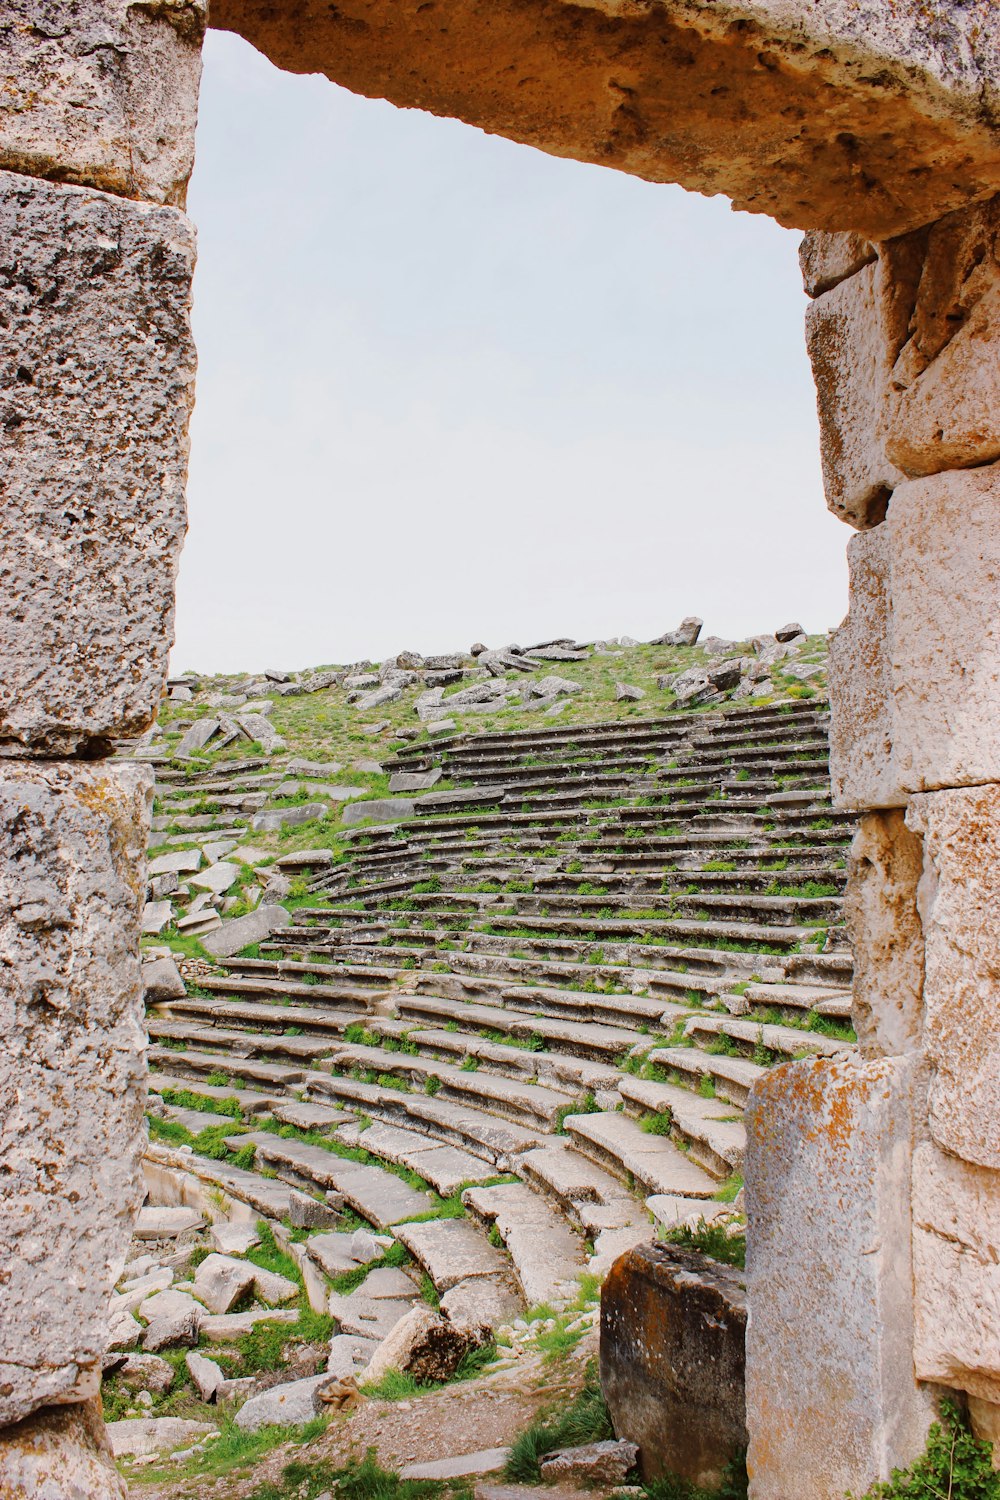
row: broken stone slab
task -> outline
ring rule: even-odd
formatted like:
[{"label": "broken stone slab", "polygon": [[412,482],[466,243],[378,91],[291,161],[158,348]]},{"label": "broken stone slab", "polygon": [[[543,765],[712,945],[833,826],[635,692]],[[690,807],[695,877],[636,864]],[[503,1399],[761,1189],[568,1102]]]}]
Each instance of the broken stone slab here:
[{"label": "broken stone slab", "polygon": [[303,792],[325,797],[334,801],[347,801],[365,795],[368,789],[362,786],[354,786],[305,780],[291,780],[280,783],[274,790],[273,795],[277,797],[293,797]]},{"label": "broken stone slab", "polygon": [[[811,1500],[841,1500],[847,1489],[859,1493],[922,1453],[934,1410],[932,1396],[914,1379],[910,1185],[914,1115],[927,1085],[918,1058],[863,1059],[803,1060],[766,1072],[753,1088],[747,1111],[746,1194],[749,1256],[747,1286],[753,1313],[747,1333],[747,1419],[751,1464],[762,1500],[782,1500],[789,1494],[809,1494]],[[809,1326],[811,1334],[790,1362],[784,1342],[788,1326]],[[794,1429],[782,1427],[778,1415],[792,1401],[797,1414]]]},{"label": "broken stone slab", "polygon": [[167,873],[181,874],[198,871],[201,867],[203,860],[202,852],[198,849],[187,849],[158,856],[148,863],[146,872],[149,877]]},{"label": "broken stone slab", "polygon": [[398,1225],[395,1231],[396,1237],[424,1267],[438,1291],[447,1291],[469,1277],[498,1277],[507,1269],[503,1256],[470,1221],[462,1219],[442,1219]]},{"label": "broken stone slab", "polygon": [[206,908],[177,919],[174,924],[178,932],[191,936],[201,936],[205,933],[213,931],[222,926],[222,920],[212,907]]},{"label": "broken stone slab", "polygon": [[334,1206],[292,1188],[288,1202],[290,1206],[289,1217],[293,1228],[310,1228],[329,1229],[334,1228],[342,1220],[342,1215]]},{"label": "broken stone slab", "polygon": [[197,1267],[193,1285],[194,1294],[212,1314],[224,1314],[229,1312],[233,1305],[254,1282],[257,1268],[251,1263],[218,1253],[212,1253]]},{"label": "broken stone slab", "polygon": [[104,1352],[123,1351],[136,1348],[143,1333],[143,1327],[128,1308],[113,1301],[108,1316],[108,1329],[104,1344]]},{"label": "broken stone slab", "polygon": [[239,729],[247,738],[260,744],[263,751],[268,754],[275,753],[285,748],[286,742],[275,730],[266,717],[260,713],[237,715],[235,722]]},{"label": "broken stone slab", "polygon": [[109,1268],[125,1264],[135,1213],[143,1199],[145,1047],[138,939],[152,773],[132,763],[28,762],[0,761],[0,950],[3,954],[4,1047],[0,1064],[0,1096],[5,1102],[5,1177],[0,1209],[0,1264],[4,1265],[4,1348],[0,1358],[0,1424],[7,1425],[46,1403],[83,1401],[97,1392],[107,1339]]},{"label": "broken stone slab", "polygon": [[391,683],[387,683],[363,693],[353,701],[360,712],[366,712],[399,700],[402,695],[402,687]]},{"label": "broken stone slab", "polygon": [[453,1375],[465,1354],[476,1345],[475,1336],[466,1330],[458,1329],[425,1304],[419,1304],[406,1312],[380,1344],[364,1373],[365,1384],[376,1385],[391,1369],[411,1374],[418,1383],[443,1382]]},{"label": "broken stone slab", "polygon": [[684,617],[677,629],[667,632],[649,643],[653,645],[674,646],[693,646],[697,641],[704,623],[699,617]]},{"label": "broken stone slab", "polygon": [[338,1332],[380,1341],[385,1339],[402,1317],[408,1313],[412,1305],[411,1300],[379,1299],[370,1299],[357,1292],[346,1296],[336,1293],[329,1293],[328,1312],[336,1321]]},{"label": "broken stone slab", "polygon": [[415,1281],[403,1271],[394,1267],[376,1267],[370,1271],[359,1289],[361,1295],[370,1300],[401,1300],[412,1299],[419,1295]]},{"label": "broken stone slab", "polygon": [[211,894],[222,895],[227,891],[241,872],[238,864],[219,862],[192,876],[190,884]]},{"label": "broken stone slab", "polygon": [[783,644],[795,641],[801,636],[805,635],[803,628],[798,622],[790,622],[774,632],[776,641]]},{"label": "broken stone slab", "polygon": [[[258,813],[252,818],[250,826],[255,832],[275,832],[287,827],[295,827],[305,823],[330,816],[332,810],[324,803],[310,802],[284,808],[267,809]],[[346,813],[351,809],[345,809],[345,821],[347,821]]]},{"label": "broken stone slab", "polygon": [[264,1309],[238,1313],[232,1313],[221,1315],[207,1315],[202,1318],[200,1333],[212,1342],[221,1343],[228,1343],[251,1331],[256,1324],[263,1322],[273,1322],[285,1324],[296,1322],[299,1315],[296,1310],[280,1309]]},{"label": "broken stone slab", "polygon": [[145,903],[142,914],[141,925],[141,933],[149,935],[156,935],[170,925],[173,914],[171,903],[167,901]]},{"label": "broken stone slab", "polygon": [[539,698],[552,698],[559,695],[571,695],[583,691],[583,684],[554,674],[551,674],[531,682],[528,688],[533,696]]},{"label": "broken stone slab", "polygon": [[480,1475],[496,1473],[504,1467],[510,1452],[509,1448],[493,1448],[462,1455],[404,1465],[400,1471],[400,1479],[404,1481],[444,1481]]},{"label": "broken stone slab", "polygon": [[147,1001],[155,1003],[183,997],[186,992],[186,987],[173,958],[162,957],[142,964],[141,975],[144,996]]},{"label": "broken stone slab", "polygon": [[356,825],[364,822],[385,823],[408,819],[414,816],[415,804],[413,800],[402,798],[387,798],[353,802],[344,808],[341,820],[344,825]]},{"label": "broken stone slab", "polygon": [[289,924],[293,918],[286,908],[276,905],[263,905],[244,916],[225,922],[215,931],[208,934],[203,940],[202,947],[215,958],[232,956],[251,944],[262,941]]},{"label": "broken stone slab", "polygon": [[344,769],[344,765],[339,762],[315,762],[295,757],[288,761],[285,767],[286,773],[292,776],[296,775],[321,778],[338,776]]},{"label": "broken stone slab", "polygon": [[474,1333],[477,1338],[485,1340],[493,1330],[517,1317],[521,1306],[520,1299],[506,1280],[500,1277],[478,1275],[456,1282],[440,1299],[440,1309],[454,1326]]},{"label": "broken stone slab", "polygon": [[133,1233],[138,1240],[156,1240],[164,1238],[174,1238],[202,1227],[205,1221],[198,1209],[181,1206],[148,1206],[140,1209],[136,1217]]},{"label": "broken stone slab", "polygon": [[429,736],[438,736],[452,733],[457,729],[456,721],[451,718],[429,720],[426,725],[427,732]]},{"label": "broken stone slab", "polygon": [[322,1410],[321,1395],[323,1389],[330,1386],[333,1377],[325,1372],[320,1375],[272,1387],[249,1399],[237,1413],[235,1419],[236,1425],[245,1431],[252,1432],[269,1425],[303,1425],[309,1422]]},{"label": "broken stone slab", "polygon": [[226,1378],[218,1363],[191,1349],[184,1358],[188,1372],[201,1399],[206,1402],[211,1402]]},{"label": "broken stone slab", "polygon": [[[295,851],[279,856],[275,862],[277,866],[283,869],[320,868],[327,867],[333,864],[334,860],[333,852],[328,848]],[[262,857],[266,857],[266,851],[252,851]]]},{"label": "broken stone slab", "polygon": [[[4,524],[8,571],[0,611],[0,740],[21,753],[71,756],[89,746],[103,755],[112,736],[135,737],[150,725],[161,697],[171,639],[175,564],[183,536],[187,425],[193,394],[194,355],[189,326],[190,282],[194,256],[192,227],[177,209],[130,202],[98,192],[0,172],[0,235],[20,273],[0,295],[0,310],[10,349],[22,351],[1,372],[8,432],[19,433],[5,467]],[[92,248],[98,243],[114,248],[98,266]],[[54,493],[74,497],[69,505],[50,503]],[[17,22],[5,26],[5,43],[18,33]]]},{"label": "broken stone slab", "polygon": [[442,779],[443,773],[440,766],[425,772],[415,773],[397,772],[390,777],[389,790],[391,794],[428,791]]},{"label": "broken stone slab", "polygon": [[636,686],[618,681],[615,685],[615,693],[616,701],[620,702],[625,701],[639,701],[646,696],[645,690]]},{"label": "broken stone slab", "polygon": [[150,1354],[129,1354],[115,1373],[122,1383],[131,1389],[144,1389],[156,1394],[167,1394],[174,1380],[174,1367],[167,1361],[156,1355]]},{"label": "broken stone slab", "polygon": [[166,1452],[218,1432],[212,1424],[172,1417],[128,1419],[107,1423],[107,1434],[115,1457],[139,1457]]},{"label": "broken stone slab", "polygon": [[202,1309],[187,1297],[188,1308],[179,1306],[156,1316],[147,1324],[141,1339],[143,1350],[153,1353],[170,1346],[185,1346],[192,1347],[198,1343],[202,1320]]},{"label": "broken stone slab", "polygon": [[355,1241],[354,1233],[333,1231],[310,1236],[305,1243],[308,1253],[322,1270],[332,1278],[383,1256],[382,1248],[372,1241],[373,1250],[371,1254],[367,1253],[370,1248],[361,1241]]},{"label": "broken stone slab", "polygon": [[203,749],[220,730],[220,721],[216,718],[204,717],[196,720],[185,732],[173,751],[173,756],[177,759],[186,759]]},{"label": "broken stone slab", "polygon": [[209,1238],[216,1250],[225,1255],[242,1254],[260,1242],[260,1237],[255,1225],[251,1223],[219,1222],[212,1225],[209,1230]]},{"label": "broken stone slab", "polygon": [[327,1364],[327,1373],[340,1379],[355,1378],[363,1372],[378,1346],[375,1340],[337,1333],[331,1340]]},{"label": "broken stone slab", "polygon": [[636,1465],[639,1455],[637,1443],[624,1439],[610,1439],[557,1450],[540,1458],[541,1480],[555,1484],[572,1482],[588,1485],[620,1485]]}]

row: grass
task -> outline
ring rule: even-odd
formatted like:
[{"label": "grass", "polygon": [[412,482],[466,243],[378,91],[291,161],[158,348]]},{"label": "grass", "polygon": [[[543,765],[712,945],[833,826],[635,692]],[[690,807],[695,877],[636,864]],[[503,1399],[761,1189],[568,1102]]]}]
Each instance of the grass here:
[{"label": "grass", "polygon": [[376,1461],[375,1448],[370,1448],[363,1459],[351,1459],[344,1467],[325,1461],[294,1460],[284,1467],[280,1484],[266,1483],[253,1491],[248,1500],[315,1500],[323,1493],[337,1494],[338,1500],[440,1500],[448,1494],[455,1500],[465,1500],[472,1494],[469,1481],[461,1481],[451,1484],[436,1481],[400,1479],[398,1471],[385,1469]]},{"label": "grass", "polygon": [[546,1455],[562,1447],[574,1446],[612,1438],[614,1434],[609,1412],[602,1396],[596,1365],[592,1360],[587,1366],[583,1386],[574,1398],[562,1408],[548,1407],[515,1439],[504,1469],[504,1477],[512,1482],[532,1484],[541,1480],[540,1459]]},{"label": "grass", "polygon": [[237,1427],[232,1414],[221,1413],[219,1435],[206,1449],[180,1464],[173,1463],[160,1467],[145,1468],[141,1471],[143,1484],[162,1483],[196,1477],[229,1476],[251,1468],[275,1448],[290,1443],[308,1444],[325,1430],[329,1419],[321,1415],[302,1427],[265,1426],[252,1433]]},{"label": "grass", "polygon": [[664,1242],[695,1250],[713,1260],[745,1270],[746,1244],[744,1235],[729,1237],[723,1226],[703,1222],[693,1229],[681,1224],[663,1235]]}]

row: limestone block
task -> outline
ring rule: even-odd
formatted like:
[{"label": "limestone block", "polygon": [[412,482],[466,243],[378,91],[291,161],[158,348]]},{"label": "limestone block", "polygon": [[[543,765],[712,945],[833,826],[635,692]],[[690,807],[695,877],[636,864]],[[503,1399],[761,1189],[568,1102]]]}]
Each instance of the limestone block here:
[{"label": "limestone block", "polygon": [[117,1471],[102,1417],[98,1398],[77,1404],[42,1410],[11,1427],[0,1428],[0,1495],[14,1500],[127,1500],[127,1484]]},{"label": "limestone block", "polygon": [[5,0],[0,25],[0,168],[32,176],[86,185],[129,197],[182,206],[192,165],[206,0],[159,0],[158,4],[137,5],[124,0],[34,0]]},{"label": "limestone block", "polygon": [[152,781],[148,768],[122,763],[98,765],[0,761],[0,1033],[0,1161],[3,1165],[3,1192],[0,1196],[0,1263],[3,1267],[3,1352],[0,1356],[0,1422],[14,1422],[46,1403],[79,1401],[97,1392],[108,1330],[109,1294],[125,1262],[134,1215],[142,1200],[145,1073],[138,936]]},{"label": "limestone block", "polygon": [[914,1154],[914,1211],[915,1369],[919,1378],[966,1391],[985,1402],[1000,1403],[1000,1173],[963,1163],[926,1142]]},{"label": "limestone block", "polygon": [[924,1046],[933,1070],[929,1101],[931,1135],[941,1146],[968,1161],[1000,1170],[1000,979],[997,966],[997,933],[1000,922],[1000,786],[992,785],[915,796],[906,814],[907,825],[924,837],[924,872],[918,892],[926,946]]},{"label": "limestone block", "polygon": [[924,937],[917,906],[917,888],[922,872],[922,841],[906,827],[901,809],[863,815],[851,847],[845,908],[854,960],[853,1022],[863,1054],[869,1056],[900,1055],[921,1048],[924,969]]},{"label": "limestone block", "polygon": [[848,550],[851,572],[850,616],[831,642],[829,669],[831,697],[831,774],[835,804],[848,809],[902,806],[911,792],[1000,780],[1000,743],[994,730],[1000,705],[1000,628],[996,612],[1000,557],[1000,464],[909,481],[895,489],[884,525],[851,540]]},{"label": "limestone block", "polygon": [[885,269],[878,262],[845,279],[810,304],[806,314],[806,338],[816,384],[824,484],[828,507],[842,519],[863,530],[883,520],[890,492],[905,477],[886,456],[886,438],[891,413],[890,380],[895,351],[885,327]]},{"label": "limestone block", "polygon": [[799,261],[807,296],[814,298],[840,284],[877,258],[877,250],[866,238],[853,232],[834,232],[814,231],[804,236],[799,249]]},{"label": "limestone block", "polygon": [[787,226],[831,230],[850,228],[875,241],[903,233],[997,190],[1000,48],[994,0],[681,0],[648,4],[627,0],[553,0],[542,7],[515,0],[452,0],[446,8],[419,1],[301,0],[292,8],[266,0],[212,0],[212,26],[237,31],[282,68],[325,74],[353,91],[451,116],[550,152],[733,198],[737,207],[771,215]]},{"label": "limestone block", "polygon": [[0,501],[4,522],[4,550],[0,570],[0,750],[58,755],[102,748],[109,735],[136,735],[151,721],[162,691],[172,637],[174,580],[185,527],[184,491],[195,360],[189,325],[190,284],[194,258],[193,228],[178,210],[143,206],[89,190],[46,184],[0,173],[0,225],[5,269],[0,274],[0,320],[5,331],[0,363]]},{"label": "limestone block", "polygon": [[600,1361],[602,1390],[611,1412],[615,1433],[639,1445],[642,1478],[647,1481],[671,1473],[715,1490],[729,1461],[746,1446],[744,1377],[747,1301],[743,1273],[679,1246],[649,1243],[631,1249],[615,1261],[602,1287]]},{"label": "limestone block", "polygon": [[919,255],[919,277],[908,293],[912,303],[906,339],[895,359],[891,381],[896,400],[885,447],[890,460],[910,476],[991,463],[1000,458],[1000,197],[949,216],[890,248],[893,258],[909,263]]},{"label": "limestone block", "polygon": [[802,1060],[770,1071],[752,1090],[746,1118],[747,1279],[751,1313],[747,1336],[747,1422],[750,1438],[748,1463],[754,1500],[781,1500],[808,1495],[810,1500],[842,1500],[847,1490],[863,1494],[874,1480],[888,1478],[893,1465],[906,1466],[923,1447],[933,1408],[913,1377],[910,1177],[914,1106],[919,1107],[922,1073],[914,1057],[871,1060]]}]

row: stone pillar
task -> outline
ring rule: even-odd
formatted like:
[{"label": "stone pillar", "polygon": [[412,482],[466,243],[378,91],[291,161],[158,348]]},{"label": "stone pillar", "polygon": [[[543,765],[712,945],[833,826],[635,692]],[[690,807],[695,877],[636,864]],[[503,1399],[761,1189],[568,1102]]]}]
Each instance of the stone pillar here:
[{"label": "stone pillar", "polygon": [[[855,235],[809,235],[801,255],[810,304],[806,331],[816,378],[827,502],[859,532],[849,544],[851,608],[831,647],[831,769],[835,805],[862,814],[850,861],[847,908],[855,957],[855,1021],[862,1056],[852,1063],[803,1063],[773,1072],[751,1102],[748,1153],[749,1254],[748,1419],[753,1500],[839,1500],[910,1463],[922,1447],[938,1387],[952,1387],[972,1397],[979,1431],[991,1431],[1000,1398],[1000,1046],[997,1040],[1000,978],[995,952],[1000,899],[1000,199],[991,199],[886,244],[870,245]],[[808,1415],[814,1434],[789,1444],[786,1428]]]},{"label": "stone pillar", "polygon": [[171,0],[142,8],[121,0],[11,0],[0,19],[0,502],[5,525],[0,581],[0,1018],[0,1491],[6,1497],[125,1494],[106,1448],[98,1398],[109,1294],[124,1260],[141,1191],[145,1063],[138,947],[152,783],[147,769],[107,760],[115,736],[135,734],[151,722],[162,693],[172,635],[174,580],[185,524],[184,489],[195,360],[188,319],[195,236],[181,208],[191,163],[204,14],[203,0]]}]

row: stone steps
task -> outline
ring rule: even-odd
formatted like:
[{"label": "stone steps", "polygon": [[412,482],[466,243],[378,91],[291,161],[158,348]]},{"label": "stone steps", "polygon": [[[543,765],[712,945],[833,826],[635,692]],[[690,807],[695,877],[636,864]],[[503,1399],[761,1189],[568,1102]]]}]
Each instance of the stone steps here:
[{"label": "stone steps", "polygon": [[632,1029],[573,1020],[565,1020],[508,1009],[505,1003],[497,1006],[476,1005],[425,994],[399,996],[394,1007],[401,1018],[456,1023],[460,1030],[491,1030],[526,1039],[538,1037],[550,1048],[584,1058],[613,1061],[644,1040],[642,1034]]},{"label": "stone steps", "polygon": [[663,1135],[655,1135],[645,1131],[635,1119],[615,1111],[566,1116],[563,1126],[579,1152],[633,1189],[646,1195],[657,1193],[696,1199],[710,1199],[717,1190],[719,1181]]},{"label": "stone steps", "polygon": [[717,1100],[705,1099],[685,1088],[626,1075],[622,1077],[619,1087],[627,1110],[633,1114],[658,1116],[667,1114],[671,1116],[670,1138],[683,1145],[688,1156],[711,1175],[721,1180],[733,1173],[741,1171],[746,1142],[742,1119],[733,1115],[733,1109]]},{"label": "stone steps", "polygon": [[752,1086],[769,1070],[742,1057],[733,1057],[722,1054],[708,1054],[696,1046],[652,1048],[646,1055],[647,1062],[676,1075],[680,1084],[700,1091],[704,1080],[709,1079],[717,1097],[728,1101],[741,1109],[745,1106]]},{"label": "stone steps", "polygon": [[265,1131],[232,1136],[228,1143],[237,1149],[246,1144],[254,1145],[257,1160],[272,1169],[281,1180],[297,1187],[316,1188],[342,1202],[382,1231],[403,1220],[433,1211],[434,1201],[429,1195],[379,1167],[342,1158],[321,1146],[279,1137]]},{"label": "stone steps", "polygon": [[821,1035],[815,1032],[743,1018],[724,1016],[694,1015],[685,1024],[685,1034],[703,1048],[727,1038],[740,1053],[751,1055],[760,1048],[779,1055],[783,1060],[805,1055],[832,1057],[854,1050],[855,1044]]},{"label": "stone steps", "polygon": [[472,1188],[462,1195],[469,1212],[485,1224],[493,1225],[498,1232],[510,1257],[525,1300],[529,1307],[542,1303],[558,1310],[576,1295],[580,1275],[587,1269],[587,1258],[582,1238],[547,1200],[524,1183]]},{"label": "stone steps", "polygon": [[179,1076],[197,1078],[201,1075],[218,1073],[241,1079],[246,1079],[275,1088],[284,1088],[286,1092],[300,1086],[306,1077],[307,1068],[265,1062],[247,1058],[235,1058],[231,1055],[186,1048],[182,1051],[152,1044],[147,1052],[150,1065],[171,1070]]}]

